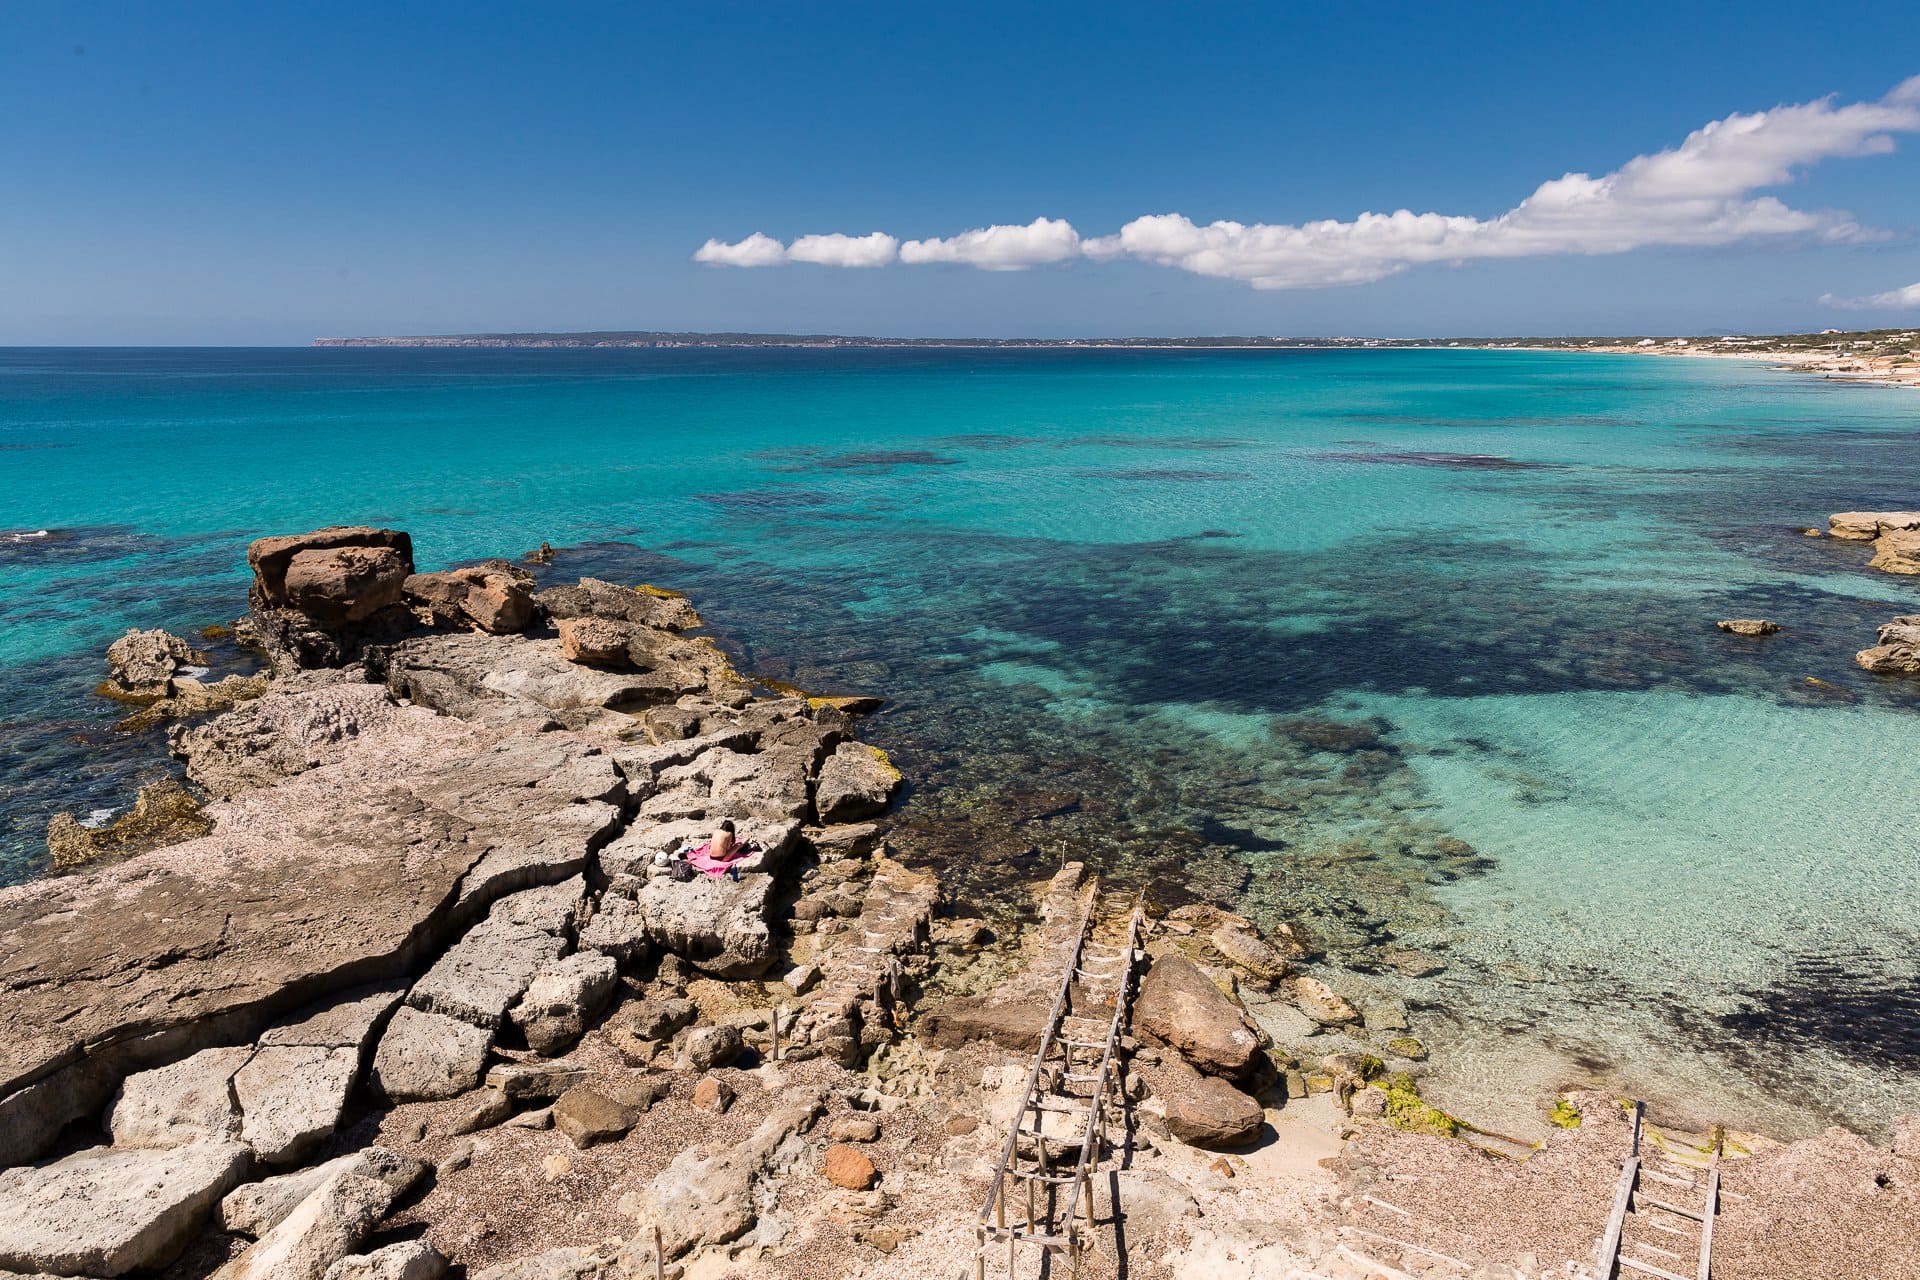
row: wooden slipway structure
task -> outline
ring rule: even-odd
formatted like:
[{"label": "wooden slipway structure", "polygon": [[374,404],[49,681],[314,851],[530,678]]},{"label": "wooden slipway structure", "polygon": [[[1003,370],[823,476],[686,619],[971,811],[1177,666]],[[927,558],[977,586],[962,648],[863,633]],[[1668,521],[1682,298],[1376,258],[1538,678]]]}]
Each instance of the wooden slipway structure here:
[{"label": "wooden slipway structure", "polygon": [[[1644,1144],[1644,1103],[1634,1104],[1632,1147],[1623,1164],[1608,1225],[1597,1247],[1596,1266],[1600,1280],[1625,1280],[1637,1274],[1660,1280],[1710,1280],[1713,1236],[1721,1195],[1718,1149],[1713,1152],[1703,1172],[1666,1156],[1659,1144]],[[1695,1174],[1705,1172],[1704,1184]]]},{"label": "wooden slipway structure", "polygon": [[1141,959],[1142,907],[1135,901],[1122,939],[1115,942],[1095,941],[1098,896],[1095,892],[1068,943],[1058,990],[979,1218],[972,1277],[985,1280],[988,1257],[1005,1246],[1008,1276],[1012,1275],[1023,1245],[1032,1246],[1043,1256],[1065,1255],[1070,1273],[1077,1276],[1081,1254],[1096,1226],[1090,1177],[1106,1155],[1129,1145],[1131,1120],[1122,1081],[1124,1066],[1116,1056],[1126,1029]]}]

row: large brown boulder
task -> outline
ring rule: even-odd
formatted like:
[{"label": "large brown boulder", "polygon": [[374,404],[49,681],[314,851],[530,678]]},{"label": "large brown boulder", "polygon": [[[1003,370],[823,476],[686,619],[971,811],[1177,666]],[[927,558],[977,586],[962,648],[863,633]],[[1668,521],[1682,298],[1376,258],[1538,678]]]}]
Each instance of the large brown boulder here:
[{"label": "large brown boulder", "polygon": [[[411,538],[405,531],[355,526],[334,526],[300,534],[258,539],[249,546],[248,562],[255,576],[250,598],[255,609],[303,608],[292,594],[287,580],[294,560],[301,555],[346,550],[389,551],[404,568],[395,587],[414,571]],[[315,559],[300,576],[310,583],[323,561]],[[387,557],[375,557],[378,563],[393,564]],[[388,604],[399,599],[397,592]]]},{"label": "large brown boulder", "polygon": [[503,561],[490,561],[483,564],[442,572],[411,575],[403,584],[406,597],[438,621],[452,625],[469,626],[498,635],[521,632],[532,622],[535,611],[531,575]]},{"label": "large brown boulder", "polygon": [[1257,1138],[1264,1123],[1264,1112],[1258,1101],[1225,1080],[1201,1074],[1177,1058],[1164,1066],[1156,1090],[1164,1107],[1168,1130],[1179,1140],[1190,1145],[1209,1148],[1240,1146]]},{"label": "large brown boulder", "polygon": [[401,602],[404,584],[413,567],[410,559],[389,547],[346,547],[298,552],[289,561],[282,584],[290,606],[323,624],[339,625],[364,621],[380,610]]},{"label": "large brown boulder", "polygon": [[1250,1029],[1238,1004],[1220,991],[1192,962],[1175,953],[1156,957],[1142,982],[1134,1006],[1134,1025],[1151,1040],[1174,1049],[1201,1070],[1213,1075],[1245,1079],[1256,1070],[1259,1052],[1259,1037]]}]

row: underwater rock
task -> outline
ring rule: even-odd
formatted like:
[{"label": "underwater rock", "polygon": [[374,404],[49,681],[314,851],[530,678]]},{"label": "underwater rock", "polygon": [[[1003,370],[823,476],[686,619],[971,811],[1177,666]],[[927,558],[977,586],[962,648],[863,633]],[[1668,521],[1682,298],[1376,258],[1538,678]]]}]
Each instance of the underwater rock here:
[{"label": "underwater rock", "polygon": [[1297,1007],[1321,1024],[1334,1025],[1358,1022],[1361,1016],[1354,1007],[1324,983],[1310,976],[1302,975],[1289,981],[1290,993]]}]

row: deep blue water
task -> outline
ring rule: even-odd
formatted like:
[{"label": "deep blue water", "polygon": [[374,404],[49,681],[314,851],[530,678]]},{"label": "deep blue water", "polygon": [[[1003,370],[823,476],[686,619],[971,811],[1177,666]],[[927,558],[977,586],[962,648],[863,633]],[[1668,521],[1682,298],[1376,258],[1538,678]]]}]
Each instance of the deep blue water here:
[{"label": "deep blue water", "polygon": [[[1920,683],[1866,677],[1850,661],[1881,620],[1920,608],[1916,583],[1866,571],[1864,547],[1797,535],[1833,510],[1920,505],[1920,398],[1722,362],[1523,352],[0,350],[0,530],[52,533],[0,542],[0,882],[35,874],[49,815],[122,806],[140,777],[166,767],[157,739],[112,733],[120,709],[92,696],[105,644],[129,625],[193,630],[243,610],[248,540],[333,522],[407,527],[423,568],[552,544],[567,549],[553,571],[669,583],[691,592],[718,634],[758,671],[822,691],[876,691],[894,700],[871,729],[915,779],[898,842],[908,854],[942,862],[957,893],[986,898],[1070,848],[1169,900],[1203,895],[1306,924],[1358,981],[1409,1001],[1452,1100],[1473,1115],[1580,1074],[1696,1100],[1734,1118],[1794,1130],[1835,1118],[1871,1128],[1920,1103],[1919,860]],[[1393,945],[1444,955],[1444,974],[1408,984],[1381,961]],[[1715,632],[1722,616],[1770,616],[1787,629],[1761,642]]]}]

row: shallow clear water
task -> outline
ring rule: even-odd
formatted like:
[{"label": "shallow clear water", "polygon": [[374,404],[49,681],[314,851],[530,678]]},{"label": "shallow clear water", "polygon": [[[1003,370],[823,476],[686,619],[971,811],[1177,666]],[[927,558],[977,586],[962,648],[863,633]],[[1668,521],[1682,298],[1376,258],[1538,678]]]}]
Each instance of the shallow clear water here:
[{"label": "shallow clear water", "polygon": [[[1850,662],[1881,620],[1920,609],[1920,584],[1865,571],[1866,549],[1793,533],[1837,509],[1920,505],[1920,396],[1803,379],[1740,363],[1508,352],[429,352],[339,351],[0,351],[0,530],[54,532],[0,543],[0,881],[34,874],[48,815],[124,805],[140,775],[166,767],[157,739],[113,734],[117,708],[91,696],[105,644],[128,625],[195,629],[241,609],[248,539],[332,522],[407,527],[424,568],[551,543],[568,549],[553,570],[680,585],[753,669],[823,691],[879,691],[894,701],[871,729],[914,777],[899,843],[988,907],[1068,847],[1169,900],[1206,896],[1307,925],[1361,993],[1403,997],[1437,1052],[1435,1091],[1469,1116],[1525,1128],[1524,1109],[1555,1084],[1590,1076],[1731,1121],[1796,1132],[1836,1119],[1871,1130],[1920,1105],[1920,1001],[1915,994],[1920,683],[1869,678]],[[1713,630],[1721,616],[1770,616],[1787,630],[1758,642]],[[1443,973],[1408,981],[1389,962],[1408,945],[1443,957]]]}]

